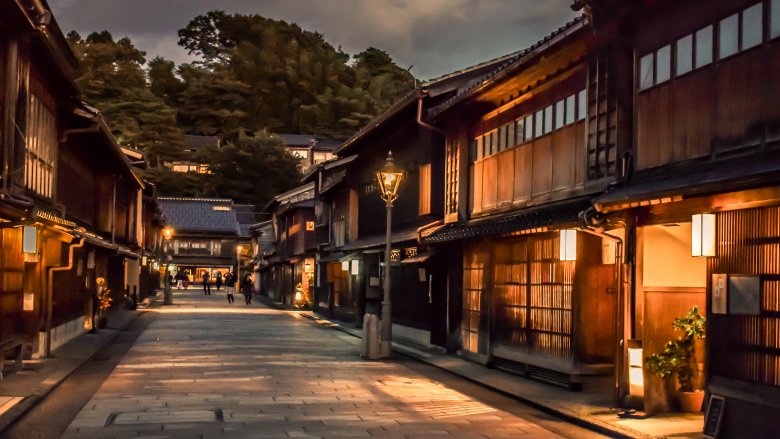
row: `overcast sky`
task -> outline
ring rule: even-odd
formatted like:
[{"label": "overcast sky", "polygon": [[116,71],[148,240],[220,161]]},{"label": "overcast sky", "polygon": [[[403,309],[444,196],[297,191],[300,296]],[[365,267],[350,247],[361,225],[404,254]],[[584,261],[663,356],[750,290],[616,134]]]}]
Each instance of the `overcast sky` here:
[{"label": "overcast sky", "polygon": [[527,47],[576,16],[569,6],[573,0],[48,0],[64,33],[75,30],[85,36],[92,31],[107,30],[116,38],[128,36],[138,48],[147,52],[147,60],[159,55],[179,63],[194,60],[178,44],[177,32],[197,15],[216,9],[247,14],[255,14],[296,23],[305,29],[322,33],[328,42],[352,55],[370,46],[386,50],[401,67],[414,66],[411,71],[418,79],[428,79]]}]

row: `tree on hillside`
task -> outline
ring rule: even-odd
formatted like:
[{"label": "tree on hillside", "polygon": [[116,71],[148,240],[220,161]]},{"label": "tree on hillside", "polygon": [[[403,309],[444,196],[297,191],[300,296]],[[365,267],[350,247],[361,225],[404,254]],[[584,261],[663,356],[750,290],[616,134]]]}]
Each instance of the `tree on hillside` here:
[{"label": "tree on hillside", "polygon": [[162,99],[152,94],[147,85],[145,73],[142,66],[145,61],[145,53],[135,48],[127,37],[115,41],[112,35],[106,31],[91,33],[85,40],[76,32],[68,33],[68,40],[80,61],[80,65],[76,75],[76,81],[82,91],[84,99],[101,111],[118,142],[123,145],[143,150],[149,158],[152,166],[162,167],[162,161],[180,158],[183,152],[184,144],[183,134],[176,124],[176,110],[164,103]]},{"label": "tree on hillside", "polygon": [[348,136],[390,105],[393,101],[414,87],[413,77],[406,71],[395,65],[387,53],[371,48],[358,55],[353,65],[348,64],[350,56],[329,44],[321,34],[304,30],[295,24],[254,15],[226,14],[221,11],[212,11],[194,19],[183,29],[179,31],[180,44],[192,54],[201,56],[206,70],[219,71],[222,78],[229,78],[249,86],[249,94],[240,106],[251,117],[245,128],[252,131],[268,128],[278,132],[309,133],[341,138]]},{"label": "tree on hillside", "polygon": [[158,56],[151,60],[148,64],[148,72],[150,91],[156,96],[164,100],[165,104],[175,107],[179,102],[179,96],[186,87],[183,81],[178,78],[175,71],[176,67],[174,62]]},{"label": "tree on hillside", "polygon": [[300,184],[300,174],[297,167],[299,159],[282,149],[278,138],[262,133],[252,136],[241,135],[233,142],[208,153],[211,159],[210,168],[211,173],[206,183],[207,196],[224,196],[228,194],[237,202],[264,206],[275,196]]}]

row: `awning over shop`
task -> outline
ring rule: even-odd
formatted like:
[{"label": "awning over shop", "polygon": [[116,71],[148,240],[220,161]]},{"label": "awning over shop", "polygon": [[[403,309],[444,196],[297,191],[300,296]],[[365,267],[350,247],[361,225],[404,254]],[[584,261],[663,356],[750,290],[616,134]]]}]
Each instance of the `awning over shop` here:
[{"label": "awning over shop", "polygon": [[759,160],[739,161],[729,162],[728,167],[721,164],[717,167],[711,165],[709,169],[703,169],[696,172],[690,172],[650,181],[643,181],[637,180],[630,185],[614,189],[608,193],[595,199],[594,204],[597,210],[606,212],[641,206],[681,200],[687,198],[748,188],[769,183],[780,182],[780,157],[768,158]]},{"label": "awning over shop", "polygon": [[[343,246],[343,250],[348,251],[368,249],[374,247],[379,247],[386,244],[386,236],[382,234],[359,239],[351,242]],[[410,241],[416,241],[417,237],[417,228],[413,228],[402,231],[396,232],[391,235],[391,242],[392,244]]]},{"label": "awning over shop", "polygon": [[511,213],[462,223],[447,224],[421,239],[423,244],[429,243],[433,244],[492,235],[498,235],[515,232],[529,231],[576,222],[579,213],[592,205],[587,197],[525,209],[519,212],[515,211]]}]

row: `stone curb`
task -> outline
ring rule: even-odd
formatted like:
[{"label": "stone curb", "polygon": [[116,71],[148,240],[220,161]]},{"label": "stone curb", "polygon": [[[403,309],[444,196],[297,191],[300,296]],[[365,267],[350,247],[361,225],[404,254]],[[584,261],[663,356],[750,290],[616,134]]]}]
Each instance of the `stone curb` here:
[{"label": "stone curb", "polygon": [[[27,396],[21,401],[0,416],[0,436],[10,426],[40,403],[53,391],[89,360],[101,349],[116,338],[123,330],[137,319],[142,313],[137,310],[135,316],[130,318],[120,327],[112,327],[117,331],[103,340],[96,348],[93,352],[83,359],[79,360],[70,367],[59,379],[40,391]],[[154,307],[160,300],[155,296],[146,308]]]}]

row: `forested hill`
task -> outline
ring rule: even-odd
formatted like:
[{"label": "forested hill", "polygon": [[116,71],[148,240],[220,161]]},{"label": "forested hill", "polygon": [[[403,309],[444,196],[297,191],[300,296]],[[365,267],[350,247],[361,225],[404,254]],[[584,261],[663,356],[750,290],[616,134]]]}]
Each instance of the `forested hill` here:
[{"label": "forested hill", "polygon": [[[263,149],[283,171],[277,176],[265,174],[264,179],[276,179],[264,193],[220,193],[228,187],[237,191],[236,185],[218,181],[232,176],[215,173],[207,177],[172,175],[162,168],[162,162],[182,157],[185,134],[219,135],[226,144],[241,148],[241,144],[274,146],[263,132],[313,134],[340,139],[346,138],[414,87],[414,78],[408,71],[396,65],[386,52],[372,47],[352,56],[328,43],[322,34],[304,30],[296,24],[255,15],[227,14],[218,10],[194,18],[185,28],[178,31],[180,45],[201,59],[197,62],[176,66],[173,62],[159,57],[147,61],[145,52],[138,50],[128,38],[115,39],[108,31],[96,32],[84,37],[72,31],[67,37],[81,63],[77,79],[85,100],[102,110],[119,143],[146,151],[152,168],[146,177],[157,183],[161,191],[169,195],[223,196],[245,202],[263,203],[275,194],[297,184],[297,175],[286,168],[295,166],[295,159],[278,156],[273,147]],[[209,162],[222,163],[219,169],[231,169],[221,151],[209,150]],[[255,163],[260,168],[267,168],[264,163]]]}]

